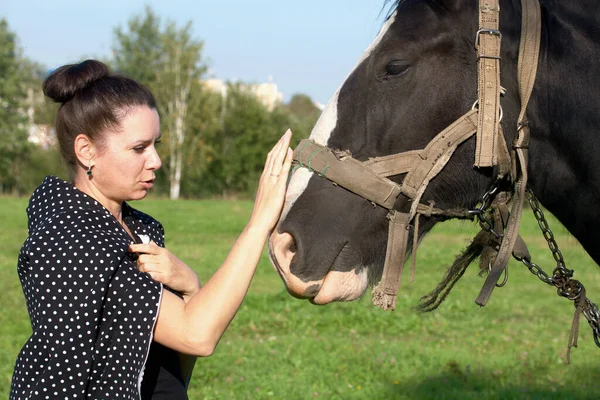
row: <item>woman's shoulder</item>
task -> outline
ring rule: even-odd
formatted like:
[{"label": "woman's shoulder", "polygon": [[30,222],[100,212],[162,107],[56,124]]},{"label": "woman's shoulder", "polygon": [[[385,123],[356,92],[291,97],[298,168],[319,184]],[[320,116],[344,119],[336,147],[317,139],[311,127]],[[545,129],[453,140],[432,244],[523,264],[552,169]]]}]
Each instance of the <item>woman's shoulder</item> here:
[{"label": "woman's shoulder", "polygon": [[110,225],[111,214],[94,199],[77,189],[73,184],[53,176],[48,176],[32,195],[27,208],[28,226],[30,234],[43,230],[47,231],[57,229],[62,230],[70,228],[74,228],[85,231],[95,231],[108,229]]},{"label": "woman's shoulder", "polygon": [[39,218],[30,229],[30,235],[42,231],[46,233],[75,231],[80,234],[91,233],[100,233],[113,231],[115,227],[112,216],[103,209],[95,208],[81,208],[77,209],[63,209]]}]

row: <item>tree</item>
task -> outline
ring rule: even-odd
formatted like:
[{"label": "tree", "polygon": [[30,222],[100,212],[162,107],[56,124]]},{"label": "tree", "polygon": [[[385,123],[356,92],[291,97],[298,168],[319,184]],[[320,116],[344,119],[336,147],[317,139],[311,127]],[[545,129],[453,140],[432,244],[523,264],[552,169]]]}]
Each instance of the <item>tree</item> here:
[{"label": "tree", "polygon": [[18,191],[17,166],[25,159],[28,148],[27,137],[27,120],[24,107],[26,98],[26,91],[23,90],[22,81],[25,77],[21,68],[22,64],[22,58],[16,40],[15,34],[10,31],[6,19],[1,19],[0,24],[0,78],[0,191]]},{"label": "tree", "polygon": [[165,27],[161,30],[161,20],[150,7],[146,7],[145,15],[133,17],[129,22],[127,32],[120,28],[115,29],[115,43],[113,48],[116,70],[139,81],[149,87],[156,97],[161,121],[163,136],[168,148],[165,160],[165,166],[169,176],[170,198],[179,199],[183,174],[186,139],[192,129],[187,118],[190,104],[196,96],[201,96],[201,88],[197,83],[208,69],[202,59],[203,41],[192,38],[192,26],[191,22],[180,28],[172,21],[167,21]]},{"label": "tree", "polygon": [[[170,151],[169,166],[171,190],[169,195],[173,199],[177,199],[180,193],[183,165],[184,151],[183,147],[188,127],[186,122],[191,96],[191,89],[194,83],[199,81],[200,77],[206,72],[206,66],[198,66],[203,43],[192,40],[190,33],[191,23],[187,24],[183,29],[179,29],[171,21],[162,36],[163,48],[163,62],[166,68],[158,71],[158,81],[161,82],[158,93],[161,98],[167,99],[166,106],[167,123],[169,136]],[[194,86],[199,90],[199,86]]]},{"label": "tree", "polygon": [[321,110],[317,107],[309,96],[304,94],[294,94],[288,103],[282,107],[290,114],[290,122],[293,127],[294,137],[296,139],[300,139],[308,137],[320,114]]},{"label": "tree", "polygon": [[157,84],[157,71],[161,66],[162,54],[161,44],[160,19],[149,6],[146,6],[144,15],[133,16],[128,22],[126,31],[120,27],[114,28],[113,63],[114,69],[119,73],[137,80],[153,90]]},{"label": "tree", "polygon": [[227,91],[226,106],[223,116],[223,122],[216,137],[215,148],[216,159],[210,166],[210,175],[209,179],[213,179],[213,187],[223,195],[227,195],[253,192],[256,187],[266,159],[267,153],[285,131],[290,126],[289,115],[283,110],[276,108],[271,112],[259,101],[255,94],[240,85],[234,85],[230,84]]},{"label": "tree", "polygon": [[321,112],[319,108],[317,107],[309,96],[304,94],[294,94],[290,100],[285,107],[290,113],[299,118],[303,118],[316,120]]},{"label": "tree", "polygon": [[215,194],[215,181],[208,176],[210,166],[218,157],[218,140],[222,124],[221,119],[225,99],[220,93],[214,92],[205,88],[203,82],[195,81],[191,90],[193,94],[191,98],[187,119],[187,123],[190,128],[189,135],[186,135],[186,141],[184,145],[184,167],[186,174],[185,179],[182,179],[182,195],[190,197],[197,197]]}]

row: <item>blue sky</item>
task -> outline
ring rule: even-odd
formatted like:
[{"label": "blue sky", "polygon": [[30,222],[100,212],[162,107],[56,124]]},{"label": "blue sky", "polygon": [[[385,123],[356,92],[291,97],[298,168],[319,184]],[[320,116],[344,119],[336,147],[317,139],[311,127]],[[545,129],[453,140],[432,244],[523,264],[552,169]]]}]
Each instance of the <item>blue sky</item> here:
[{"label": "blue sky", "polygon": [[147,1],[125,0],[0,0],[0,18],[6,18],[11,30],[17,34],[26,56],[51,68],[87,57],[110,56],[114,26],[124,26],[133,15],[142,13],[147,3],[164,19],[171,19],[181,26],[191,19],[195,36],[205,42],[204,55],[215,78],[227,80],[241,80],[247,82],[265,82],[271,75],[287,102],[293,93],[306,93],[316,101],[326,103],[353,67],[360,56],[376,36],[383,22],[387,8],[382,12],[384,0],[306,0],[302,1],[280,0],[153,0]]}]

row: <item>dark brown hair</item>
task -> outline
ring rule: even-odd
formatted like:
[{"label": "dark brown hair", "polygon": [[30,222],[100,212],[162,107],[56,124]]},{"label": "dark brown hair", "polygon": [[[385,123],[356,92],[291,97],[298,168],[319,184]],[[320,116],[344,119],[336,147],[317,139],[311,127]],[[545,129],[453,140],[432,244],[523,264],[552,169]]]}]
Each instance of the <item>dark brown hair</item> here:
[{"label": "dark brown hair", "polygon": [[75,172],[78,161],[74,149],[75,138],[82,133],[88,136],[93,142],[101,147],[103,142],[103,133],[108,129],[118,129],[121,120],[132,107],[141,106],[156,108],[156,103],[154,97],[146,87],[132,79],[111,73],[107,65],[95,60],[87,60],[80,63],[61,66],[45,79],[43,86],[44,94],[55,102],[62,103],[57,111],[56,126],[57,137],[62,156],[71,174]]}]

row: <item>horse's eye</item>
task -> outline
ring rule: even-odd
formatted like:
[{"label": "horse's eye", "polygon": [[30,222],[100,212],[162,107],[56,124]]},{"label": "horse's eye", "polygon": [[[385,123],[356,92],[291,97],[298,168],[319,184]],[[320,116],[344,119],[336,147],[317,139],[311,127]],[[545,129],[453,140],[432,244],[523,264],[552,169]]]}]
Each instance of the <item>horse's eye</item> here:
[{"label": "horse's eye", "polygon": [[384,78],[394,76],[398,76],[402,75],[407,72],[410,67],[410,65],[405,61],[397,60],[389,63],[385,68]]}]

